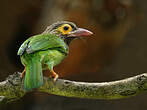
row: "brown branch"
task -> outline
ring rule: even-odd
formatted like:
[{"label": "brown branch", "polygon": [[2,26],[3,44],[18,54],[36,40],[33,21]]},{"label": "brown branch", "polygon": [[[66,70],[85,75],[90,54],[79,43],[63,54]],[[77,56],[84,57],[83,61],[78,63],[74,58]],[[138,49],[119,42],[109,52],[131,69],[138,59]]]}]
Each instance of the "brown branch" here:
[{"label": "brown branch", "polygon": [[[124,98],[136,95],[147,90],[147,73],[146,73],[139,75],[129,78],[117,81],[108,82],[98,83],[79,82],[78,82],[61,79],[58,79],[55,83],[51,80],[53,79],[45,78],[44,79],[44,85],[41,87],[37,89],[37,91],[52,94],[69,97],[87,98],[92,99],[117,99]],[[5,81],[1,82],[0,83],[0,101],[3,102],[3,101],[6,102],[17,100],[24,96],[26,93],[23,88],[23,84],[21,79],[20,77],[20,73],[16,73],[14,74],[9,76]]]}]

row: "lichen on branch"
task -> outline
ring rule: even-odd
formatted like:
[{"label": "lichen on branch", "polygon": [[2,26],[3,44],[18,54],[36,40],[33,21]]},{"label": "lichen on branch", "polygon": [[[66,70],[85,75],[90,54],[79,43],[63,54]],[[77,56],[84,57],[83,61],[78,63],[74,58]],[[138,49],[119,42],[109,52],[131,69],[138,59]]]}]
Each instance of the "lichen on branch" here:
[{"label": "lichen on branch", "polygon": [[[61,79],[58,79],[55,83],[52,79],[48,78],[44,78],[44,85],[41,87],[37,89],[35,89],[35,91],[47,93],[57,95],[69,97],[85,98],[94,99],[117,99],[124,98],[136,95],[147,90],[147,73],[146,73],[139,75],[129,78],[117,81],[107,82],[98,83],[78,82]],[[19,99],[25,95],[28,92],[24,90],[23,86],[23,82],[20,76],[20,73],[14,73],[14,74],[9,76],[5,81],[1,82],[0,83],[0,102],[4,102],[2,101],[9,102],[14,101]]]}]

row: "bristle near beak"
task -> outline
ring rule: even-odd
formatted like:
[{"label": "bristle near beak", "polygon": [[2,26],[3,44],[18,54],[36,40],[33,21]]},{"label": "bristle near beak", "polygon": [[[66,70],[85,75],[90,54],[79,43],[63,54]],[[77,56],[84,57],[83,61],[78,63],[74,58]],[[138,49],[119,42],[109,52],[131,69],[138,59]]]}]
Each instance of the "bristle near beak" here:
[{"label": "bristle near beak", "polygon": [[71,37],[81,37],[79,36],[84,37],[89,36],[93,34],[92,32],[86,29],[80,28],[77,29],[77,30],[70,32],[68,36]]}]

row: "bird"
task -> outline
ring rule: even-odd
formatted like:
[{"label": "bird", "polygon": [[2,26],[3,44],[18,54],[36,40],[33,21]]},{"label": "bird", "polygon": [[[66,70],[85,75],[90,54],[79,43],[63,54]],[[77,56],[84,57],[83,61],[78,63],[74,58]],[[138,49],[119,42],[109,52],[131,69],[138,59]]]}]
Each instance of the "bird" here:
[{"label": "bird", "polygon": [[21,77],[24,78],[24,88],[27,92],[28,91],[41,87],[43,84],[43,70],[48,70],[50,71],[49,76],[51,76],[52,77],[54,82],[58,79],[59,75],[55,72],[53,68],[58,64],[60,64],[69,53],[69,45],[71,42],[73,40],[77,38],[89,36],[93,34],[92,32],[86,29],[82,28],[78,28],[75,23],[67,21],[59,21],[57,22],[52,24],[45,29],[45,31],[40,34],[30,37],[25,41],[22,44],[18,50],[17,55],[20,56],[21,63],[24,65],[24,69],[22,73],[21,72]]}]

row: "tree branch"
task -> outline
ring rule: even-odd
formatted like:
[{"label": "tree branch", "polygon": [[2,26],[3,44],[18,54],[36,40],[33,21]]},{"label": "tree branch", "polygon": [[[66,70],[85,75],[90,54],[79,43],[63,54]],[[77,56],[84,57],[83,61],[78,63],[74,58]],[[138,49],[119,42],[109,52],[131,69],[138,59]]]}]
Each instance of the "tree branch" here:
[{"label": "tree branch", "polygon": [[[136,95],[137,94],[147,90],[147,73],[145,73],[140,75],[139,75],[129,78],[117,81],[107,82],[99,83],[95,83],[79,82],[71,81],[67,80],[59,79],[54,83],[52,79],[46,78],[44,78],[44,85],[38,89],[37,90],[37,91],[52,94],[69,97],[87,98],[92,99],[117,99],[124,98]],[[9,76],[5,81],[1,82],[0,83],[0,102],[8,102],[17,100],[24,96],[26,93],[26,92],[23,88],[23,84],[21,79],[20,77],[20,73],[16,73],[14,74]]]}]

